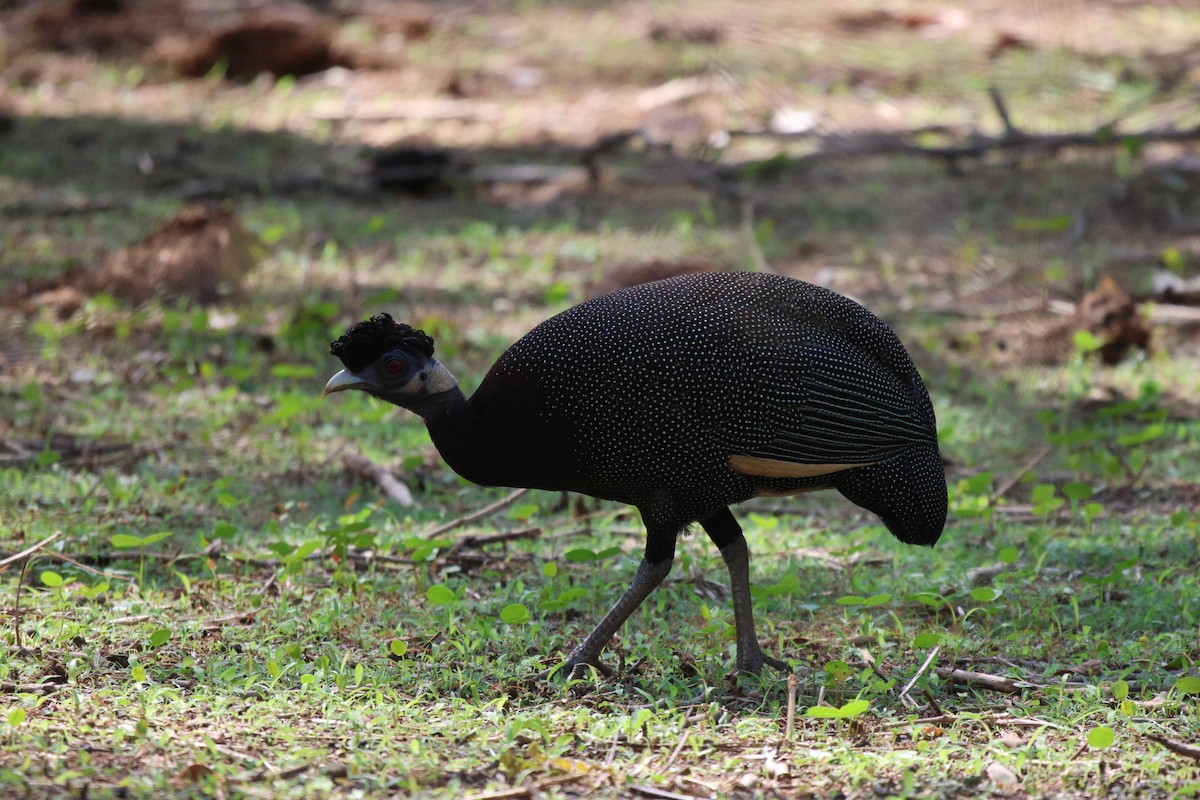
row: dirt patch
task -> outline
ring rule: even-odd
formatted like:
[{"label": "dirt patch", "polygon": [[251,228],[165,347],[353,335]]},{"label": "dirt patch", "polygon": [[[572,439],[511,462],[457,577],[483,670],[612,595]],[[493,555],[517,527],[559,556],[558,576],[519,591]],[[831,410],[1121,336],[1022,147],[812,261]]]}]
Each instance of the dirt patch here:
[{"label": "dirt patch", "polygon": [[1109,365],[1119,363],[1135,348],[1148,352],[1150,348],[1151,332],[1140,311],[1140,305],[1109,276],[1104,276],[1095,290],[1084,295],[1077,304],[1073,314],[1062,323],[1052,326],[1042,335],[1030,342],[1030,360],[1045,364],[1065,364],[1076,351],[1075,336],[1083,330],[1092,335],[1099,344],[1097,351],[1103,363]]},{"label": "dirt patch", "polygon": [[165,31],[179,30],[184,22],[184,12],[178,0],[70,0],[70,2],[36,4],[16,15],[12,25],[18,47],[43,48],[76,53],[89,52],[112,54],[138,51],[150,45]]},{"label": "dirt patch", "polygon": [[[48,50],[84,55],[140,57],[148,53],[148,62],[187,77],[201,77],[221,67],[226,78],[245,81],[263,73],[275,75],[307,75],[334,67],[379,67],[390,63],[383,53],[342,41],[340,21],[299,3],[278,3],[231,16],[226,10],[171,0],[72,0],[34,4],[12,16],[13,53]],[[407,42],[427,37],[433,32],[436,18],[432,8],[419,3],[369,8],[362,17],[374,31]]]},{"label": "dirt patch", "polygon": [[92,286],[131,302],[143,302],[156,295],[189,297],[206,304],[238,293],[243,279],[256,264],[256,241],[231,212],[197,205],[186,209],[163,225],[142,243],[113,253],[105,259],[91,281]]},{"label": "dirt patch", "polygon": [[[1037,291],[1015,281],[1005,308],[992,307],[990,311],[976,311],[977,319],[962,325],[949,342],[952,350],[986,357],[997,362],[1047,366],[1066,365],[1079,349],[1077,338],[1081,331],[1090,334],[1101,362],[1106,365],[1118,364],[1136,350],[1150,352],[1152,333],[1141,304],[1109,276],[1103,276],[1095,289],[1083,295],[1073,307],[1067,302],[1048,300]],[[999,322],[988,318],[997,313],[1004,318]],[[969,309],[974,308],[969,300],[963,307]]]},{"label": "dirt patch", "polygon": [[63,319],[74,314],[91,295],[103,292],[131,303],[142,303],[156,296],[169,298],[186,297],[201,303],[210,303],[238,295],[244,278],[258,262],[257,241],[230,211],[194,205],[185,209],[165,223],[141,243],[110,253],[93,273],[73,269],[57,281],[30,282],[15,293],[29,312],[47,308]]},{"label": "dirt patch", "polygon": [[350,59],[335,46],[335,28],[324,18],[305,7],[288,4],[248,13],[230,25],[207,32],[198,38],[180,36],[163,39],[155,46],[155,59],[170,65],[179,74],[190,77],[202,77],[223,64],[225,77],[232,79],[249,79],[263,73],[275,75],[306,75],[338,66],[350,66]]}]

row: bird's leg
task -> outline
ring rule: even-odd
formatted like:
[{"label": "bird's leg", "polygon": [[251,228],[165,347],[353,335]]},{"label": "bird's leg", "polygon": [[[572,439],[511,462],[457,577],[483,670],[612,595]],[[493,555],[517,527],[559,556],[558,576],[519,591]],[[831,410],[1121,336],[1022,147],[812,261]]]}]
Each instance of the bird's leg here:
[{"label": "bird's leg", "polygon": [[736,665],[739,673],[759,674],[764,663],[785,672],[791,671],[789,665],[785,662],[767,655],[762,649],[757,637],[750,594],[749,565],[749,551],[743,534],[736,520],[727,508],[700,522],[712,541],[719,547],[729,573],[735,623]]},{"label": "bird's leg", "polygon": [[601,663],[599,657],[601,651],[630,615],[669,574],[673,561],[673,553],[666,558],[652,563],[647,557],[642,560],[630,585],[602,620],[582,642],[571,653],[560,670],[569,677],[578,677],[584,665],[591,665],[608,676],[612,671]]},{"label": "bird's leg", "polygon": [[784,672],[791,671],[787,662],[768,656],[762,649],[757,637],[750,594],[749,567],[749,552],[744,536],[740,534],[735,540],[720,549],[729,573],[735,622],[736,650],[736,664],[739,672],[758,674],[764,663]]}]

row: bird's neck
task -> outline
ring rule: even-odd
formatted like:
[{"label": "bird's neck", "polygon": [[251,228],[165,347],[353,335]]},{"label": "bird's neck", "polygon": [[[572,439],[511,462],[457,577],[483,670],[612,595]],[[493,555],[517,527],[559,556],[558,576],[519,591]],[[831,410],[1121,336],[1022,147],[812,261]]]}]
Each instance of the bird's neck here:
[{"label": "bird's neck", "polygon": [[496,460],[487,453],[476,426],[476,417],[468,399],[456,384],[452,389],[429,396],[422,408],[418,412],[424,420],[432,440],[444,460],[456,473],[470,481],[483,485],[501,485],[501,478],[496,472]]}]

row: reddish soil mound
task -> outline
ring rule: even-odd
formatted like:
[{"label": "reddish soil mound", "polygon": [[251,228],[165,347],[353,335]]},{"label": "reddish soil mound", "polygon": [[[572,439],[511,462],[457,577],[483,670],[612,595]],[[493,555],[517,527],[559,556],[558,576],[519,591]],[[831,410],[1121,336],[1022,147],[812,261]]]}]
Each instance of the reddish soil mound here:
[{"label": "reddish soil mound", "polygon": [[112,253],[104,259],[99,268],[85,283],[92,292],[103,291],[133,303],[143,302],[155,296],[186,296],[203,303],[210,303],[237,293],[245,276],[256,264],[255,239],[229,211],[197,206],[187,208],[168,221],[141,243]]}]

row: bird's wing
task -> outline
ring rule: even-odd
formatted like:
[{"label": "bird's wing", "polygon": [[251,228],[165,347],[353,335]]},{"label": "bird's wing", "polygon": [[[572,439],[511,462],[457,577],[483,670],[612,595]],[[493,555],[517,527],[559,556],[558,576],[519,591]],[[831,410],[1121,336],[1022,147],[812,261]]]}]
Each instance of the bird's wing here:
[{"label": "bird's wing", "polygon": [[882,365],[876,358],[836,337],[816,336],[771,354],[770,367],[758,370],[752,408],[760,409],[749,422],[760,434],[751,448],[734,448],[731,466],[739,472],[770,477],[810,477],[886,460],[915,445],[930,443],[936,436],[909,375],[900,375]]}]

